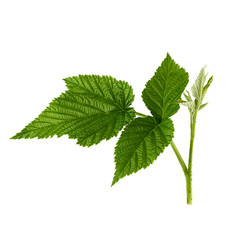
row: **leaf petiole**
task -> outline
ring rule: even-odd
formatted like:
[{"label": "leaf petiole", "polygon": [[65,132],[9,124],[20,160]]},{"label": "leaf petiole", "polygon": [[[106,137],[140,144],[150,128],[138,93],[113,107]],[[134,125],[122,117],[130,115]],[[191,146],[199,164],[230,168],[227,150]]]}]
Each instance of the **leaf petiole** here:
[{"label": "leaf petiole", "polygon": [[185,178],[187,174],[188,176],[188,170],[186,165],[181,155],[174,142],[172,141],[170,144],[180,164],[183,170],[185,176]]},{"label": "leaf petiole", "polygon": [[[178,149],[173,141],[172,140],[170,144],[177,158],[185,176],[186,182],[187,201],[187,204],[191,205],[192,203],[192,161],[193,149],[193,145],[195,133],[196,118],[197,114],[195,113],[196,114],[191,114],[191,123],[190,121],[191,131],[190,145],[189,154],[189,159],[188,168],[186,165]],[[142,117],[147,117],[147,115],[137,112],[136,111],[136,115]]]},{"label": "leaf petiole", "polygon": [[144,118],[149,116],[146,115],[138,112],[137,112],[136,111],[136,115]]}]

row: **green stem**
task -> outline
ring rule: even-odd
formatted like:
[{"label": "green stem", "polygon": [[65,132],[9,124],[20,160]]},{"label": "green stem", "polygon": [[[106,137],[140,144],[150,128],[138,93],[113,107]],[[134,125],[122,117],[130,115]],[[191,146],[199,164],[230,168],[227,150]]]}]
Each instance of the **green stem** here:
[{"label": "green stem", "polygon": [[185,174],[186,180],[186,187],[187,199],[187,203],[188,205],[192,205],[192,178],[188,173],[186,176]]},{"label": "green stem", "polygon": [[[186,165],[181,155],[174,142],[172,141],[170,144],[181,166],[185,176],[186,182],[187,202],[187,204],[191,205],[192,203],[192,166],[193,150],[193,146],[195,135],[195,130],[196,122],[197,112],[193,112],[195,113],[191,113],[190,127],[191,129],[190,142],[189,155],[188,168]],[[147,115],[137,112],[136,111],[136,115],[142,117],[148,117]]]},{"label": "green stem", "polygon": [[136,116],[137,115],[141,117],[145,117],[143,118],[148,117],[147,115],[137,112],[136,112]]},{"label": "green stem", "polygon": [[192,204],[192,167],[193,151],[193,147],[195,135],[195,128],[196,124],[197,112],[193,112],[192,114],[191,112],[190,126],[191,130],[190,139],[189,158],[188,165],[188,177],[186,178],[187,196],[187,204]]},{"label": "green stem", "polygon": [[174,142],[173,141],[170,143],[173,150],[183,170],[185,177],[188,173],[188,170],[184,161]]},{"label": "green stem", "polygon": [[186,182],[186,186],[187,200],[187,204],[192,204],[192,183],[191,178],[188,172],[188,168],[187,168],[185,163],[182,157],[173,141],[171,142],[171,146],[176,155],[179,162],[183,170],[185,176]]}]

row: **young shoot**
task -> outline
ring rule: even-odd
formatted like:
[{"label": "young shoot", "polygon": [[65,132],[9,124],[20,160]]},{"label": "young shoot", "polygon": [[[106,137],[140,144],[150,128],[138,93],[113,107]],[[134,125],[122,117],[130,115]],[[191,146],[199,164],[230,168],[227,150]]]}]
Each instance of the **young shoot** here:
[{"label": "young shoot", "polygon": [[[171,146],[179,162],[185,176],[187,193],[187,204],[192,204],[192,172],[193,150],[196,122],[198,112],[208,104],[203,102],[204,98],[207,91],[214,77],[210,77],[207,81],[207,75],[203,67],[191,89],[192,95],[187,91],[183,93],[189,81],[189,76],[185,69],[179,67],[168,53],[161,65],[157,69],[153,77],[147,82],[142,94],[142,98],[146,106],[151,111],[151,117],[135,111],[131,105],[134,99],[133,89],[126,81],[119,81],[110,76],[86,75],[82,75],[71,77],[65,79],[67,90],[58,97],[53,100],[49,105],[36,119],[31,122],[21,131],[10,139],[33,138],[43,139],[55,136],[60,137],[67,134],[71,139],[76,139],[79,145],[85,147],[89,147],[95,144],[99,144],[102,140],[107,140],[117,135],[123,129],[115,148],[115,173],[113,178],[112,185],[116,184],[120,179],[152,164],[167,146]],[[190,115],[190,140],[188,164],[182,157],[173,140],[174,134],[174,127],[171,117],[178,112],[180,105],[188,107]]]}]

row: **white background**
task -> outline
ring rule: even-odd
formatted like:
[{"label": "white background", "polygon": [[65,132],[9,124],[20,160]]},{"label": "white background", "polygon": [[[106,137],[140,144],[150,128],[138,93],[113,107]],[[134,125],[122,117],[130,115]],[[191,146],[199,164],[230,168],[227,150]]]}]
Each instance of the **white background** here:
[{"label": "white background", "polygon": [[[50,1],[17,1],[6,0],[0,2],[0,71],[1,87],[0,102],[1,106],[0,143],[0,240],[75,239],[93,240],[98,239],[112,240],[171,239],[240,239],[240,210],[239,103],[239,88],[240,46],[239,26],[240,20],[238,1],[159,1],[133,1],[129,0],[113,1]],[[193,165],[193,206],[186,206],[185,179],[177,159],[170,147],[149,167],[119,181],[114,187],[110,187],[114,171],[114,148],[118,137],[90,148],[80,147],[66,137],[43,140],[8,140],[19,131],[45,108],[51,100],[66,89],[63,78],[80,74],[106,74],[129,82],[133,87],[135,95],[134,107],[139,112],[149,114],[141,99],[141,92],[145,84],[152,76],[165,57],[167,52],[190,73],[190,88],[202,67],[206,64],[209,74],[215,76],[206,98],[210,104],[198,114]],[[174,140],[186,160],[188,154],[189,134],[189,121],[188,110],[182,106],[177,115],[173,117],[176,131]]]}]

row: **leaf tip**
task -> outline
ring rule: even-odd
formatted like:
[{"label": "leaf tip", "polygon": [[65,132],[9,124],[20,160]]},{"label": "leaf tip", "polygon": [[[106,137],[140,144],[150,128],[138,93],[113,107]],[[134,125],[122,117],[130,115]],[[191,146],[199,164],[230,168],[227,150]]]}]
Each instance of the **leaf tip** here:
[{"label": "leaf tip", "polygon": [[15,139],[19,139],[19,135],[18,137],[19,133],[18,133],[16,134],[8,139],[11,139],[9,140]]},{"label": "leaf tip", "polygon": [[208,102],[206,102],[206,103],[201,105],[199,108],[199,110],[200,110],[207,106],[208,104]]},{"label": "leaf tip", "polygon": [[112,183],[111,182],[111,187],[112,187],[117,183],[119,179],[116,179],[114,176]]},{"label": "leaf tip", "polygon": [[166,58],[170,58],[171,60],[171,57],[168,51],[166,57]]}]

